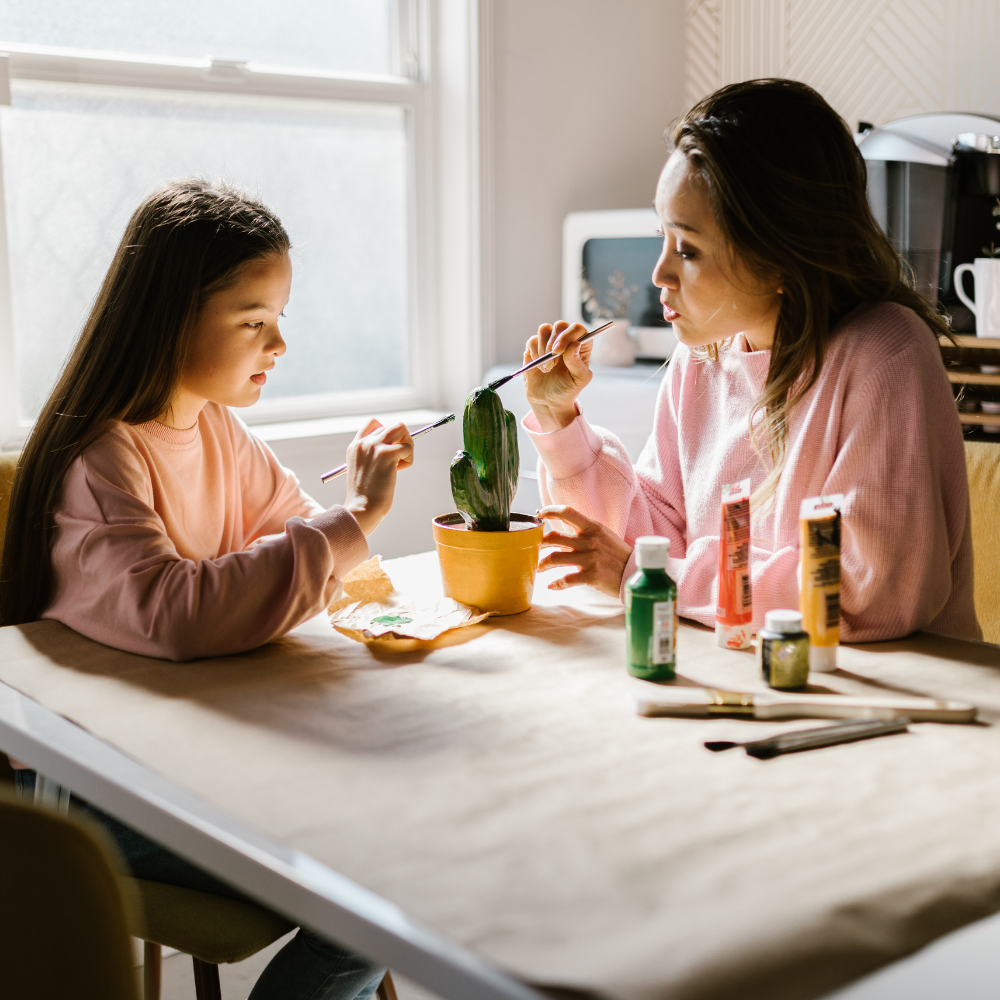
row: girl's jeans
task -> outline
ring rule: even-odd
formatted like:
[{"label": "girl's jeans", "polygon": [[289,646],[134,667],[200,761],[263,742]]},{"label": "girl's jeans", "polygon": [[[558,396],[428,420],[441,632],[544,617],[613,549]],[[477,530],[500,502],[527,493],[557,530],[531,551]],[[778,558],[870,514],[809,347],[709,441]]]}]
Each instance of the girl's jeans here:
[{"label": "girl's jeans", "polygon": [[[385,970],[366,959],[301,927],[292,940],[281,949],[264,970],[250,995],[249,1000],[369,1000],[375,993]],[[237,899],[247,898],[205,871],[189,863],[81,799],[72,797],[71,805],[101,825],[116,844],[132,876],[136,878],[181,886]],[[32,799],[34,795],[35,771],[16,770],[16,783],[21,797]]]}]

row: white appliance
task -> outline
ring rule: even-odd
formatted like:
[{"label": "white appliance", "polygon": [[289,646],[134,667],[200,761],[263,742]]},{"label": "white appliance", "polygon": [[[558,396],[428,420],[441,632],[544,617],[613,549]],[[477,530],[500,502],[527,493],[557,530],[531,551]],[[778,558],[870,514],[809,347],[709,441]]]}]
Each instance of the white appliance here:
[{"label": "white appliance", "polygon": [[659,223],[656,213],[652,208],[574,212],[565,217],[563,228],[562,318],[570,322],[596,322],[587,312],[584,304],[587,297],[584,284],[585,279],[606,307],[615,291],[610,283],[613,279],[621,281],[626,290],[634,289],[629,307],[629,317],[638,357],[661,360],[669,357],[676,343],[671,327],[663,321],[658,299],[659,290],[652,284],[652,272],[662,244],[662,237],[657,234]]}]

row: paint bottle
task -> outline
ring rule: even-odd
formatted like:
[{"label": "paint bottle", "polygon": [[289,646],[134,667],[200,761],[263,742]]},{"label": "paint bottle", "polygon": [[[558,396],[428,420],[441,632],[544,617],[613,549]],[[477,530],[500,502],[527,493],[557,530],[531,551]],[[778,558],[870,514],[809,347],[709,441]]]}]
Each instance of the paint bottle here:
[{"label": "paint bottle", "polygon": [[799,567],[800,609],[810,640],[810,668],[819,671],[834,671],[837,665],[837,648],[839,644],[841,511],[844,499],[842,494],[803,499],[800,509],[800,560]]},{"label": "paint bottle", "polygon": [[731,649],[742,649],[750,647],[752,630],[752,603],[750,565],[750,479],[722,487],[718,580],[718,593],[715,631],[718,646]]},{"label": "paint bottle", "polygon": [[797,610],[771,610],[766,613],[764,627],[758,633],[757,658],[763,680],[772,688],[787,690],[801,689],[807,685],[809,674],[809,634],[803,628],[803,615]]},{"label": "paint bottle", "polygon": [[653,681],[666,681],[675,678],[677,619],[676,603],[677,585],[665,571],[670,544],[669,539],[657,536],[645,536],[636,539],[635,548],[637,571],[627,582],[625,588],[627,660],[629,673],[643,679]]}]

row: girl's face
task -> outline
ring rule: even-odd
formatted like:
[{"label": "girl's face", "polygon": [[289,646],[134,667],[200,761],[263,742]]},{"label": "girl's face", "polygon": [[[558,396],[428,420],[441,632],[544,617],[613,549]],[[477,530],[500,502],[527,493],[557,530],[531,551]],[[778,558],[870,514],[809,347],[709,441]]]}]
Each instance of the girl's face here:
[{"label": "girl's face", "polygon": [[[257,402],[268,372],[286,349],[277,323],[289,298],[292,275],[291,263],[287,254],[252,261],[244,267],[238,280],[231,286],[210,296],[198,315],[171,409],[174,425],[184,427],[192,425],[205,402],[209,401],[228,406],[245,407]],[[189,419],[191,409],[196,405],[194,420]]]},{"label": "girl's face", "polygon": [[779,279],[764,283],[737,264],[734,272],[728,247],[715,222],[705,182],[692,170],[685,155],[676,151],[666,163],[659,180],[655,204],[664,236],[663,248],[653,273],[653,283],[661,289],[660,299],[665,320],[672,323],[678,339],[688,347],[701,347],[730,338],[741,332],[746,336],[753,350],[770,349],[780,306]]}]

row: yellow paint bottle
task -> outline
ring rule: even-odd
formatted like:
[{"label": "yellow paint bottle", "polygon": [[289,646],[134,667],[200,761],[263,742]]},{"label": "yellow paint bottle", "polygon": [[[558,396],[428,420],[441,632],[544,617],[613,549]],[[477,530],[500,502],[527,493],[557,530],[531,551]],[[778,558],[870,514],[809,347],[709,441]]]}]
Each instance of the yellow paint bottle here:
[{"label": "yellow paint bottle", "polygon": [[839,644],[840,598],[840,562],[841,510],[844,500],[842,494],[803,499],[800,509],[800,551],[799,574],[800,604],[804,628],[809,634],[809,664],[812,671],[832,671],[836,669],[837,648]]}]

